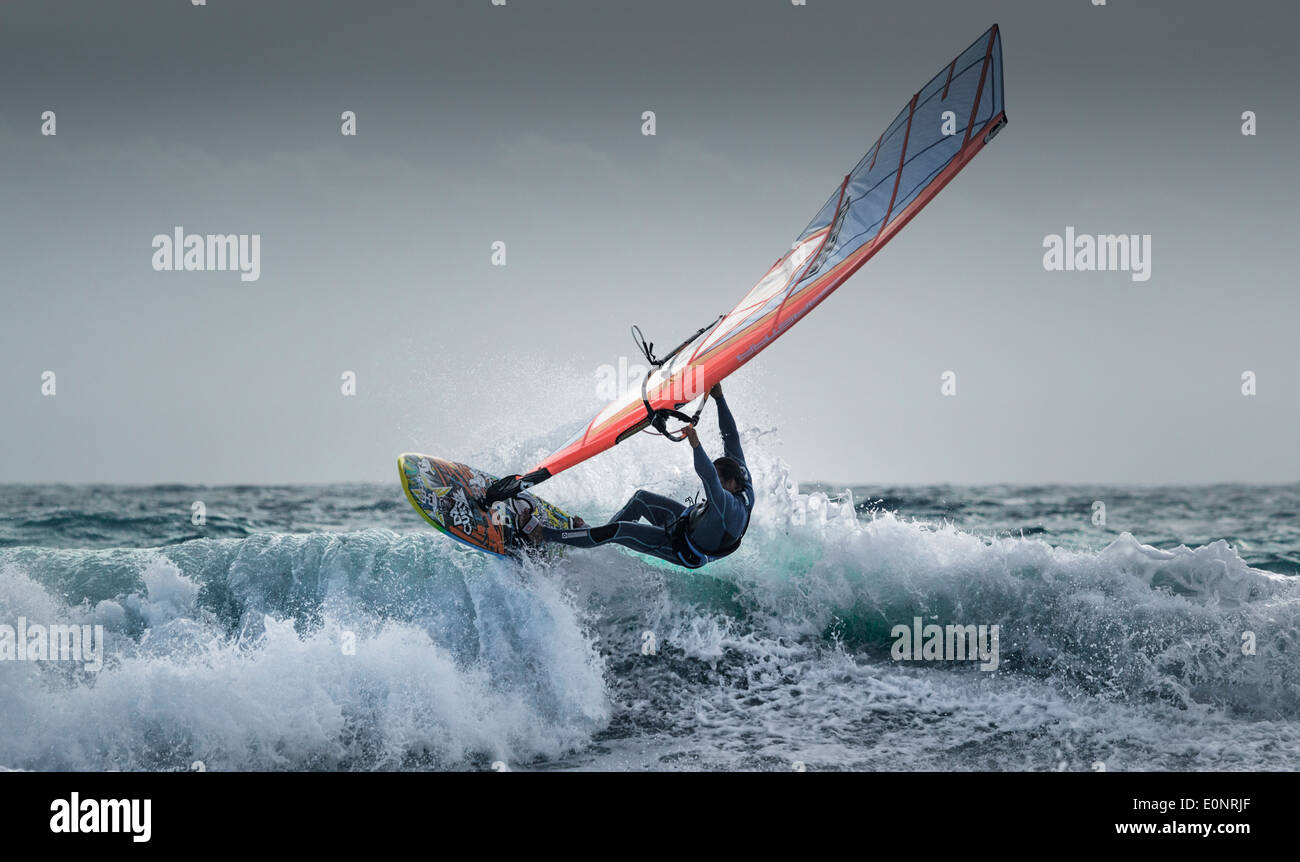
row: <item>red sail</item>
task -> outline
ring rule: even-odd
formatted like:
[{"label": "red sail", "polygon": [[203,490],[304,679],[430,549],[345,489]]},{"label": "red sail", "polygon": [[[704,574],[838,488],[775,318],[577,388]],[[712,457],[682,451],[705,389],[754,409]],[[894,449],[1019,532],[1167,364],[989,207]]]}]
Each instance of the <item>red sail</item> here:
[{"label": "red sail", "polygon": [[[702,394],[760,352],[829,295],[902,229],[974,156],[1005,124],[1000,33],[996,24],[919,89],[791,247],[735,307],[697,343],[685,349],[649,377],[646,387],[651,408],[677,409]],[[609,448],[650,424],[639,384],[604,409],[577,434],[533,469],[552,476]]]}]

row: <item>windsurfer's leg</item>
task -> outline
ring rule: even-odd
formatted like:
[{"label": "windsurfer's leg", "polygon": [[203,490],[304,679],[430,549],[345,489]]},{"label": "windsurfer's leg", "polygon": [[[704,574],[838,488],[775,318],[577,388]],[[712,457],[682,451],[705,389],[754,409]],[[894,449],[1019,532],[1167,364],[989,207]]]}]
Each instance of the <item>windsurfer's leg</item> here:
[{"label": "windsurfer's leg", "polygon": [[571,529],[563,529],[546,526],[541,527],[544,540],[581,548],[594,548],[612,538],[617,529],[618,524],[608,524],[598,527],[591,527]]},{"label": "windsurfer's leg", "polygon": [[659,527],[666,527],[678,518],[684,509],[684,504],[671,498],[644,490],[638,490],[619,512],[611,518],[610,523],[645,520]]},{"label": "windsurfer's leg", "polygon": [[622,521],[591,528],[565,530],[549,527],[542,527],[545,540],[582,548],[593,548],[606,543],[620,544],[633,550],[652,555],[671,562],[680,563],[665,530],[658,526],[628,521]]}]

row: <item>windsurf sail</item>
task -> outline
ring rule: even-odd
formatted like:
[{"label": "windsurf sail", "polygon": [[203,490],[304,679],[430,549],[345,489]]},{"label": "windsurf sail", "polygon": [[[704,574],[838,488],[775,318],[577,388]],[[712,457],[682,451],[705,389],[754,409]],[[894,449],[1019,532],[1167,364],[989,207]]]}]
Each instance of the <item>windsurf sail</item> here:
[{"label": "windsurf sail", "polygon": [[[515,483],[525,488],[590,458],[653,424],[667,433],[662,420],[669,414],[688,419],[678,411],[757,355],[828,296],[904,227],[1005,125],[1000,29],[994,25],[935,75],[909,101],[834,192],[790,248],[731,311],[717,319],[698,343],[688,342],[625,395],[607,406],[575,435]],[[647,346],[647,358],[655,362]]]}]

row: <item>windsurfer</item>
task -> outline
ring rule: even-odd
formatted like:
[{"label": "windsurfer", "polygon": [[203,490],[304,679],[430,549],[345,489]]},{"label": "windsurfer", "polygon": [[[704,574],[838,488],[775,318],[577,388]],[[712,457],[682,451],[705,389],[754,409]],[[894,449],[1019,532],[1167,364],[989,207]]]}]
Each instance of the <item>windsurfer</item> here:
[{"label": "windsurfer", "polygon": [[692,447],[695,470],[704,485],[704,499],[692,505],[642,489],[637,491],[607,524],[574,530],[541,527],[544,540],[589,549],[611,542],[693,569],[731,554],[738,548],[748,526],[755,499],[753,484],[746,465],[736,424],[718,384],[709,392],[717,406],[719,426],[724,446],[724,455],[710,462],[693,427],[688,427],[685,433]]}]

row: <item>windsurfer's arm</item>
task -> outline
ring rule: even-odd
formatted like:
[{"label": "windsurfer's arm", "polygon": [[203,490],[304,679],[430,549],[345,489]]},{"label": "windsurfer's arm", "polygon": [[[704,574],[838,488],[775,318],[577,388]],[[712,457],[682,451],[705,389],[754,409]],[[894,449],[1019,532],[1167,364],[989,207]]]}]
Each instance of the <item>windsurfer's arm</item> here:
[{"label": "windsurfer's arm", "polygon": [[740,442],[740,436],[733,416],[724,398],[720,384],[716,384],[710,392],[717,406],[719,427],[724,445],[724,454],[736,460],[744,465],[745,461]]},{"label": "windsurfer's arm", "polygon": [[695,470],[704,485],[706,495],[710,501],[721,501],[730,496],[722,488],[716,468],[699,442],[698,437],[693,427],[688,427],[685,432],[693,450],[693,458]]}]

